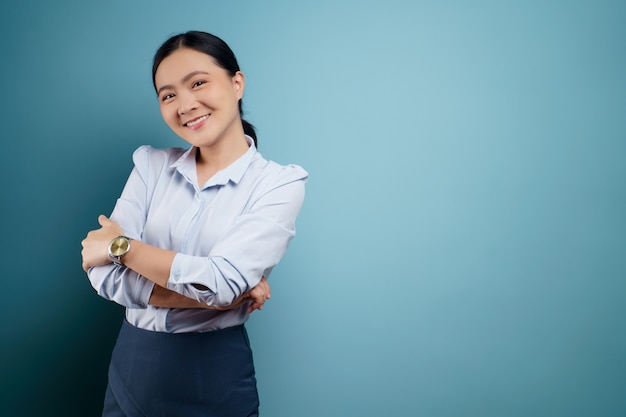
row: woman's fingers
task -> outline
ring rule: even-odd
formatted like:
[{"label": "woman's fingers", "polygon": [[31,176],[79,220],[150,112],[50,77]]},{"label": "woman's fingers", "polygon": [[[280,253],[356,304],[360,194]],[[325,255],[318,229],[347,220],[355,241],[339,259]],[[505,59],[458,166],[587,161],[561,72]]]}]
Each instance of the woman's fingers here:
[{"label": "woman's fingers", "polygon": [[248,293],[253,302],[248,308],[248,312],[252,312],[255,310],[261,310],[266,300],[270,298],[270,287],[265,277],[262,277],[261,281]]}]

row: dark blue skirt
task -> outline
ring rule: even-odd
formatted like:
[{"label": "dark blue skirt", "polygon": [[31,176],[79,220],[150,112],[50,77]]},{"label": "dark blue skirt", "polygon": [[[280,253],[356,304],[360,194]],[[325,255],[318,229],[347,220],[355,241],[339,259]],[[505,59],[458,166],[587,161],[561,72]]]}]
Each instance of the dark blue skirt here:
[{"label": "dark blue skirt", "polygon": [[243,325],[205,333],[162,333],[140,329],[124,321],[112,355],[109,371],[109,378],[104,405],[103,417],[168,416],[183,417],[249,417],[258,416],[259,403],[252,354],[247,334]]}]

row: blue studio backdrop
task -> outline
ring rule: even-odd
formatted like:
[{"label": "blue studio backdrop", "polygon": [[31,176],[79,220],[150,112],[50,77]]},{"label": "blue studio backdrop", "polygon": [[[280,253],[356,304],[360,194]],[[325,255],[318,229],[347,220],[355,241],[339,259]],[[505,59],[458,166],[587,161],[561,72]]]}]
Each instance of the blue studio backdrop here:
[{"label": "blue studio backdrop", "polygon": [[245,117],[258,128],[262,155],[280,163],[298,163],[310,172],[306,199],[289,252],[271,277],[272,298],[263,311],[254,313],[248,325],[255,356],[263,417],[424,416],[433,417],[626,416],[626,332],[626,2],[618,0],[478,1],[154,1],[20,1],[0,5],[2,223],[1,360],[0,414],[8,416],[99,416],[106,379],[106,369],[123,313],[121,308],[96,296],[81,268],[80,243],[100,213],[109,214],[132,167],[131,152],[140,145],[185,146],[162,122],[150,77],[152,54],[169,35],[197,28],[223,37],[235,51],[246,78]]}]

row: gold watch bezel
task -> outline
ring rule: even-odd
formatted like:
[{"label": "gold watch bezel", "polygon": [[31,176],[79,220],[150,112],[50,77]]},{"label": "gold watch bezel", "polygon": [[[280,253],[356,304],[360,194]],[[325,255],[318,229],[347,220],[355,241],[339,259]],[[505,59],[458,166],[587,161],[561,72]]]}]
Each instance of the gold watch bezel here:
[{"label": "gold watch bezel", "polygon": [[125,236],[118,236],[112,240],[109,244],[108,250],[108,254],[111,260],[115,263],[120,263],[120,258],[126,254],[130,249],[130,239]]}]

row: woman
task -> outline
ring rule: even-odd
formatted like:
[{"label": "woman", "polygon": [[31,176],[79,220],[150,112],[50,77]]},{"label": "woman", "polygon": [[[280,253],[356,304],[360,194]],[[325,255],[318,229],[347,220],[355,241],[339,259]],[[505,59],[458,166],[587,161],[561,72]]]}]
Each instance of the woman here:
[{"label": "woman", "polygon": [[155,54],[153,65],[153,83],[158,96],[162,117],[170,128],[190,145],[189,149],[140,147],[133,156],[135,166],[110,217],[99,216],[100,229],[89,232],[82,244],[83,267],[99,295],[126,307],[126,316],[112,355],[103,416],[258,416],[258,401],[252,356],[244,325],[251,312],[261,308],[270,295],[270,288],[265,279],[284,254],[295,231],[295,220],[302,205],[307,172],[295,165],[282,166],[264,159],[256,149],[256,136],[253,127],[241,118],[245,79],[230,48],[220,39],[207,33],[194,31],[174,36],[165,42]]}]

